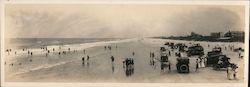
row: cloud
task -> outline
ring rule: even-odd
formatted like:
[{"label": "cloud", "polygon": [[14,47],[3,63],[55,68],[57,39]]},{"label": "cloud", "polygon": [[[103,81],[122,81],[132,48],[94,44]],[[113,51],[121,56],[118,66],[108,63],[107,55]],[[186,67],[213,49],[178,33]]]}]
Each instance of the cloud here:
[{"label": "cloud", "polygon": [[243,28],[244,24],[244,8],[240,6],[180,6],[158,5],[75,5],[77,6],[71,5],[27,5],[7,5],[6,14],[6,36],[11,37],[39,38],[97,38],[128,37],[142,37],[159,36],[182,35],[186,35],[193,31],[202,34],[208,34],[211,32],[218,32],[232,30],[239,30]]},{"label": "cloud", "polygon": [[195,10],[188,13],[181,14],[177,15],[174,15],[171,20],[171,24],[175,30],[183,30],[181,31],[176,31],[176,34],[188,34],[193,31],[198,33],[207,35],[210,32],[226,32],[230,30],[243,30],[244,28],[244,20],[241,20],[240,15],[239,15],[236,13],[227,9],[221,8],[212,7],[210,8],[200,8],[200,10]]}]

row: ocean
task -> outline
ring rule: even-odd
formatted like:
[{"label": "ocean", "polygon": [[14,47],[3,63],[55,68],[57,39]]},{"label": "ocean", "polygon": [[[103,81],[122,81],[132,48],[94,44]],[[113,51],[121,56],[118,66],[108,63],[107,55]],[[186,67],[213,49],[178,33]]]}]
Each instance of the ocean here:
[{"label": "ocean", "polygon": [[23,49],[24,48],[40,48],[46,46],[53,46],[55,45],[60,46],[76,44],[92,43],[97,42],[112,41],[121,40],[125,38],[11,38],[8,42],[8,44],[6,41],[5,45],[6,49],[11,48]]}]

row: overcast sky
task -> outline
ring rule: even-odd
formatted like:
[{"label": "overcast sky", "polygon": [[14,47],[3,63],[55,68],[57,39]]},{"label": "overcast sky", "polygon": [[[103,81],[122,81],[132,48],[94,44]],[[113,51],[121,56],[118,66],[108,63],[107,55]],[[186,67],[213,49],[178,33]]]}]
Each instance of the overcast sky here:
[{"label": "overcast sky", "polygon": [[100,5],[95,4],[89,5],[85,4],[81,5],[65,5],[67,4],[61,5],[57,4],[51,5],[42,4],[38,5],[10,4],[6,5],[5,12],[5,20],[6,26],[5,33],[6,37],[33,38],[112,38],[114,37],[119,38],[124,37],[128,38],[139,37],[165,36],[178,35],[188,35],[191,31],[205,35],[209,35],[210,32],[225,32],[231,30],[239,30],[243,31],[244,25],[244,6],[204,6],[198,5],[194,6],[168,5],[148,5],[142,4],[138,5],[134,4],[108,4],[98,4]]}]

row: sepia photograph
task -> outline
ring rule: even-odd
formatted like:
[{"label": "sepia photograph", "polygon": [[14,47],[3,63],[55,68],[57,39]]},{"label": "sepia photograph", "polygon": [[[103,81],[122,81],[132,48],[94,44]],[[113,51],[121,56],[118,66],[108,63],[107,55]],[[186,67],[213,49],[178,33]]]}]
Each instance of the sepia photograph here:
[{"label": "sepia photograph", "polygon": [[3,10],[4,14],[1,18],[1,83],[36,83],[40,84],[47,83],[54,83],[58,84],[65,83],[102,83],[106,84],[111,83],[141,83],[176,84],[218,84],[222,83],[227,85],[234,84],[239,84],[230,86],[235,87],[247,87],[248,77],[248,61],[249,56],[248,52],[249,28],[249,7],[245,4],[227,5],[229,4],[210,4],[206,5],[202,4],[179,4],[159,3],[155,4],[145,3],[115,3],[111,4],[103,3],[65,3],[61,4],[55,3],[4,3]]}]

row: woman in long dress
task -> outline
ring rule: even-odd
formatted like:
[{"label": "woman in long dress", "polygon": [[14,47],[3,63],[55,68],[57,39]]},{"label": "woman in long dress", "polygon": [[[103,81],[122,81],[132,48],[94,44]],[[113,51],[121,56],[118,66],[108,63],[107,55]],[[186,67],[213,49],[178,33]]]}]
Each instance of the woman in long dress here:
[{"label": "woman in long dress", "polygon": [[229,66],[227,69],[227,78],[230,80],[232,80],[233,76],[231,75],[233,74],[232,70],[233,72],[232,67]]},{"label": "woman in long dress", "polygon": [[202,68],[205,67],[205,59],[203,58],[201,58],[201,66]]}]

